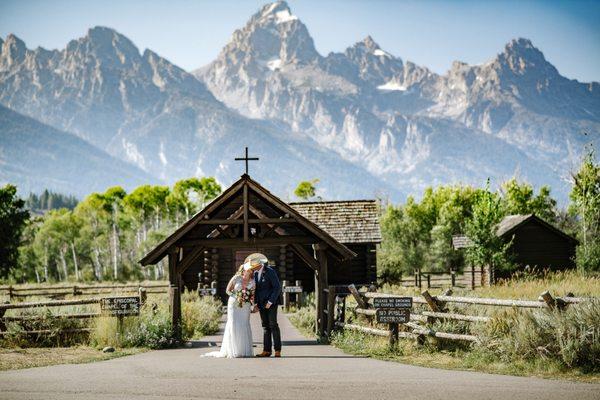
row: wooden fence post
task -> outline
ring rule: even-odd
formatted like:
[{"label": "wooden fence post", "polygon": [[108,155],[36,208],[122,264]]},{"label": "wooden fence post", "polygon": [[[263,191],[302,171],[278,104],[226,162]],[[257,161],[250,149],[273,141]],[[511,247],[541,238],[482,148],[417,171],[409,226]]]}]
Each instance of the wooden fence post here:
[{"label": "wooden fence post", "polygon": [[415,288],[419,286],[419,277],[418,272],[419,271],[415,270],[414,275],[415,283],[414,281],[414,286]]},{"label": "wooden fence post", "polygon": [[540,296],[551,310],[555,309],[564,310],[566,307],[568,303],[559,298],[554,298],[546,289]]},{"label": "wooden fence post", "polygon": [[290,298],[290,294],[289,293],[285,291],[285,289],[288,285],[288,281],[287,280],[283,280],[282,284],[283,292],[283,306],[284,310],[288,311],[289,307]]},{"label": "wooden fence post", "polygon": [[353,296],[357,303],[359,307],[359,308],[366,309],[368,308],[368,303],[364,301],[364,300],[361,295],[356,288],[354,284],[350,284],[352,285],[348,285],[350,292]]},{"label": "wooden fence post", "polygon": [[389,326],[389,345],[390,349],[394,349],[397,346],[399,338],[399,324],[397,323],[390,323]]},{"label": "wooden fence post", "polygon": [[[423,297],[426,301],[430,308],[433,312],[439,312],[442,310],[441,309],[435,298],[426,290],[421,293]],[[432,323],[436,320],[434,319],[436,318],[428,316],[427,319],[427,323]]]},{"label": "wooden fence post", "polygon": [[456,284],[456,271],[453,269],[452,268],[450,273],[451,275],[451,287],[454,288]]},{"label": "wooden fence post", "polygon": [[[7,309],[0,309],[0,332],[3,332],[7,330],[6,323],[5,325],[4,318],[3,320],[6,310]],[[4,304],[10,304],[10,302],[9,301],[5,301]]]},{"label": "wooden fence post", "polygon": [[335,313],[335,309],[336,287],[334,286],[328,286],[327,307],[327,336],[330,336],[333,330]]},{"label": "wooden fence post", "polygon": [[12,301],[13,299],[13,289],[12,285],[9,285],[8,288],[8,292],[9,300]]},{"label": "wooden fence post", "polygon": [[474,290],[475,288],[475,268],[472,264],[471,266],[471,290]]},{"label": "wooden fence post", "polygon": [[146,303],[147,297],[147,292],[145,288],[141,287],[138,289],[140,299],[140,303],[142,306]]},{"label": "wooden fence post", "polygon": [[[299,293],[296,293],[296,302],[297,308],[301,308],[303,305],[303,301],[304,293],[303,291]],[[302,281],[300,280],[296,280],[295,282],[295,286],[302,287]]]},{"label": "wooden fence post", "polygon": [[430,289],[431,287],[431,274],[427,274],[427,278],[426,276],[427,282],[427,289]]}]

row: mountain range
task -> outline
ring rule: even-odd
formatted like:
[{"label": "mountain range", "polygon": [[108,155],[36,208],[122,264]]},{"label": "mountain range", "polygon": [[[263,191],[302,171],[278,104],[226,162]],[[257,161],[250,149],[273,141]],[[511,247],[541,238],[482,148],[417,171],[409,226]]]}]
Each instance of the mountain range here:
[{"label": "mountain range", "polygon": [[[262,159],[249,168],[252,176],[285,198],[289,198],[298,180],[320,178],[320,196],[330,199],[380,196],[399,201],[409,194],[418,194],[427,186],[446,183],[484,184],[489,177],[494,185],[514,176],[538,186],[548,184],[562,203],[569,192],[568,174],[576,166],[585,144],[600,145],[600,83],[583,83],[563,77],[528,39],[514,39],[493,59],[479,66],[456,62],[444,76],[388,53],[369,36],[339,53],[319,54],[307,28],[284,1],[265,5],[237,31],[212,63],[188,73],[150,50],[140,51],[128,38],[109,28],[96,26],[61,50],[31,49],[13,34],[0,41],[0,91],[1,117],[9,123],[1,125],[0,179],[18,184],[22,191],[37,190],[42,186],[82,196],[105,185],[120,183],[129,189],[144,180],[150,183],[168,183],[194,175],[213,175],[226,186],[243,173],[243,166],[234,164],[245,146]],[[66,161],[94,174],[68,175],[56,163]],[[69,142],[69,152],[49,143]],[[37,144],[26,139],[36,131]],[[29,151],[29,157],[6,156]],[[38,165],[31,165],[30,159],[39,159]]]}]

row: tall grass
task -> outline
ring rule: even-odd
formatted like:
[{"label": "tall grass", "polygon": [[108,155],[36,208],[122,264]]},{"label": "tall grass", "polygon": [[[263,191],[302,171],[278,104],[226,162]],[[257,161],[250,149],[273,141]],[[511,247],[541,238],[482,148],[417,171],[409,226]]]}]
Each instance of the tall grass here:
[{"label": "tall grass", "polygon": [[[438,339],[429,337],[421,347],[412,340],[401,340],[396,349],[390,349],[387,339],[352,331],[337,332],[332,339],[332,344],[350,353],[437,367],[457,368],[522,375],[535,375],[593,380],[599,380],[600,364],[600,299],[594,297],[600,296],[600,281],[597,276],[580,274],[574,270],[534,276],[516,276],[493,287],[479,288],[475,291],[456,289],[455,294],[464,296],[535,300],[543,291],[548,290],[555,296],[563,296],[570,293],[580,297],[593,297],[581,303],[569,305],[565,310],[525,309],[449,303],[445,305],[449,312],[472,315],[486,315],[492,317],[489,323],[469,323],[462,321],[445,321],[437,319],[424,325],[436,331],[478,335],[482,341],[478,343],[471,343]],[[352,297],[347,297],[346,321],[386,329],[384,325],[380,326],[371,318],[352,312],[357,305]],[[314,323],[314,308],[300,310],[289,319],[303,332],[310,322]],[[403,295],[418,295],[418,289],[398,286],[384,285],[379,292]],[[413,313],[428,309],[426,305],[414,304]],[[431,290],[431,294],[437,294],[438,290]]]},{"label": "tall grass", "polygon": [[[120,325],[118,317],[102,316],[91,319],[52,318],[60,314],[98,313],[98,305],[63,306],[56,308],[38,308],[9,310],[6,316],[35,316],[39,318],[7,323],[7,330],[9,334],[0,339],[0,345],[7,347],[36,347],[69,346],[81,344],[99,347],[110,346],[118,348],[134,347],[167,348],[177,344],[173,339],[174,334],[169,311],[168,297],[163,294],[150,294],[145,305],[140,309],[140,316],[124,317]],[[185,292],[182,297],[182,339],[186,340],[217,332],[222,313],[221,301],[207,297],[200,298],[193,292]],[[60,332],[66,329],[86,328],[91,328],[91,332]],[[51,332],[38,335],[23,333],[32,330],[50,330]],[[31,301],[49,300],[44,298],[32,298]]]},{"label": "tall grass", "polygon": [[303,335],[310,337],[314,337],[316,329],[315,306],[315,300],[314,293],[309,293],[306,297],[304,306],[298,309],[293,313],[288,316],[290,320],[295,327],[300,330]]},{"label": "tall grass", "polygon": [[217,333],[219,329],[219,325],[222,314],[222,302],[216,298],[206,296],[202,297],[198,300],[198,295],[193,292],[185,292],[182,297],[182,333],[185,339],[196,339],[206,335]]}]

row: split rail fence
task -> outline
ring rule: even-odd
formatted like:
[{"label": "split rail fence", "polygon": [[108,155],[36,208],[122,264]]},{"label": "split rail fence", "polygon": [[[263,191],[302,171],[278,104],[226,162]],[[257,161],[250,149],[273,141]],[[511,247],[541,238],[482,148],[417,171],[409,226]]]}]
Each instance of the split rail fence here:
[{"label": "split rail fence", "polygon": [[[66,306],[87,305],[100,305],[103,297],[93,297],[81,299],[55,300],[28,302],[20,302],[0,304],[0,337],[11,334],[7,330],[7,323],[20,323],[49,318],[53,320],[68,319],[82,319],[89,320],[103,315],[100,311],[94,312],[71,313],[65,314],[38,314],[28,315],[6,316],[6,312],[10,310],[45,308],[57,308]],[[55,334],[90,332],[91,329],[87,327],[53,330],[52,329],[19,331],[19,334],[32,335]],[[145,304],[148,293],[157,293],[154,291],[149,291],[144,287],[138,287],[137,291],[141,305]],[[110,292],[102,292],[101,294],[113,294]]]},{"label": "split rail fence", "polygon": [[[388,337],[390,346],[394,346],[400,338],[414,339],[420,344],[424,343],[427,337],[466,342],[476,342],[481,339],[475,335],[437,331],[421,324],[431,324],[438,320],[444,320],[463,321],[469,323],[487,323],[492,319],[488,316],[463,314],[456,311],[450,312],[447,307],[448,304],[476,305],[494,307],[505,307],[531,309],[557,309],[562,310],[571,305],[577,304],[588,299],[570,296],[562,297],[554,297],[547,291],[543,292],[537,300],[521,300],[452,296],[452,290],[448,289],[441,295],[433,296],[425,289],[420,296],[405,296],[369,291],[359,290],[353,285],[347,286],[329,286],[327,308],[324,312],[327,321],[326,328],[320,337],[328,337],[337,329],[356,331],[378,336]],[[346,299],[347,295],[352,295],[356,301],[357,305],[353,310],[355,314],[365,316],[370,320],[376,316],[377,311],[373,306],[373,299],[380,297],[389,298],[412,297],[412,303],[422,305],[419,310],[410,310],[410,321],[404,324],[392,323],[388,324],[387,329],[347,322],[346,316],[349,310],[346,309]]]},{"label": "split rail fence", "polygon": [[424,272],[420,269],[416,270],[412,276],[404,277],[400,280],[402,286],[407,287],[414,287],[422,289],[440,288],[449,287],[468,288],[473,289],[487,285],[487,276],[485,268],[481,267],[466,267],[460,272],[453,269],[446,272]]},{"label": "split rail fence", "polygon": [[77,297],[82,296],[105,295],[113,293],[136,293],[143,287],[148,294],[157,293],[167,293],[169,287],[169,283],[156,283],[148,284],[140,283],[138,284],[130,283],[128,284],[90,285],[74,285],[68,286],[64,285],[46,285],[25,287],[13,286],[0,286],[0,295],[4,295],[8,297],[10,301],[15,300],[38,296],[41,297],[46,297],[54,299],[63,299],[68,296]]}]

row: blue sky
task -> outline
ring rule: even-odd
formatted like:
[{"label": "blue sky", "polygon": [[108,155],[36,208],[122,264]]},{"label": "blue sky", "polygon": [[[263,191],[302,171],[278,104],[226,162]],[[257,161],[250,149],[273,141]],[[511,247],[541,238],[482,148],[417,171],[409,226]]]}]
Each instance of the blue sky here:
[{"label": "blue sky", "polygon": [[[386,50],[395,55],[428,67],[437,73],[444,73],[455,59],[474,64],[485,62],[495,56],[511,38],[528,37],[565,76],[583,81],[600,81],[600,1],[426,1],[290,0],[292,10],[307,26],[319,51],[324,55],[331,51],[340,51],[369,34]],[[29,47],[63,48],[69,40],[83,36],[89,27],[99,25],[112,27],[129,37],[140,49],[149,48],[187,70],[195,69],[211,61],[229,40],[233,31],[244,24],[266,1],[244,0],[195,1],[187,0],[150,1],[80,0],[0,0],[0,38],[12,32],[23,39]]]}]

